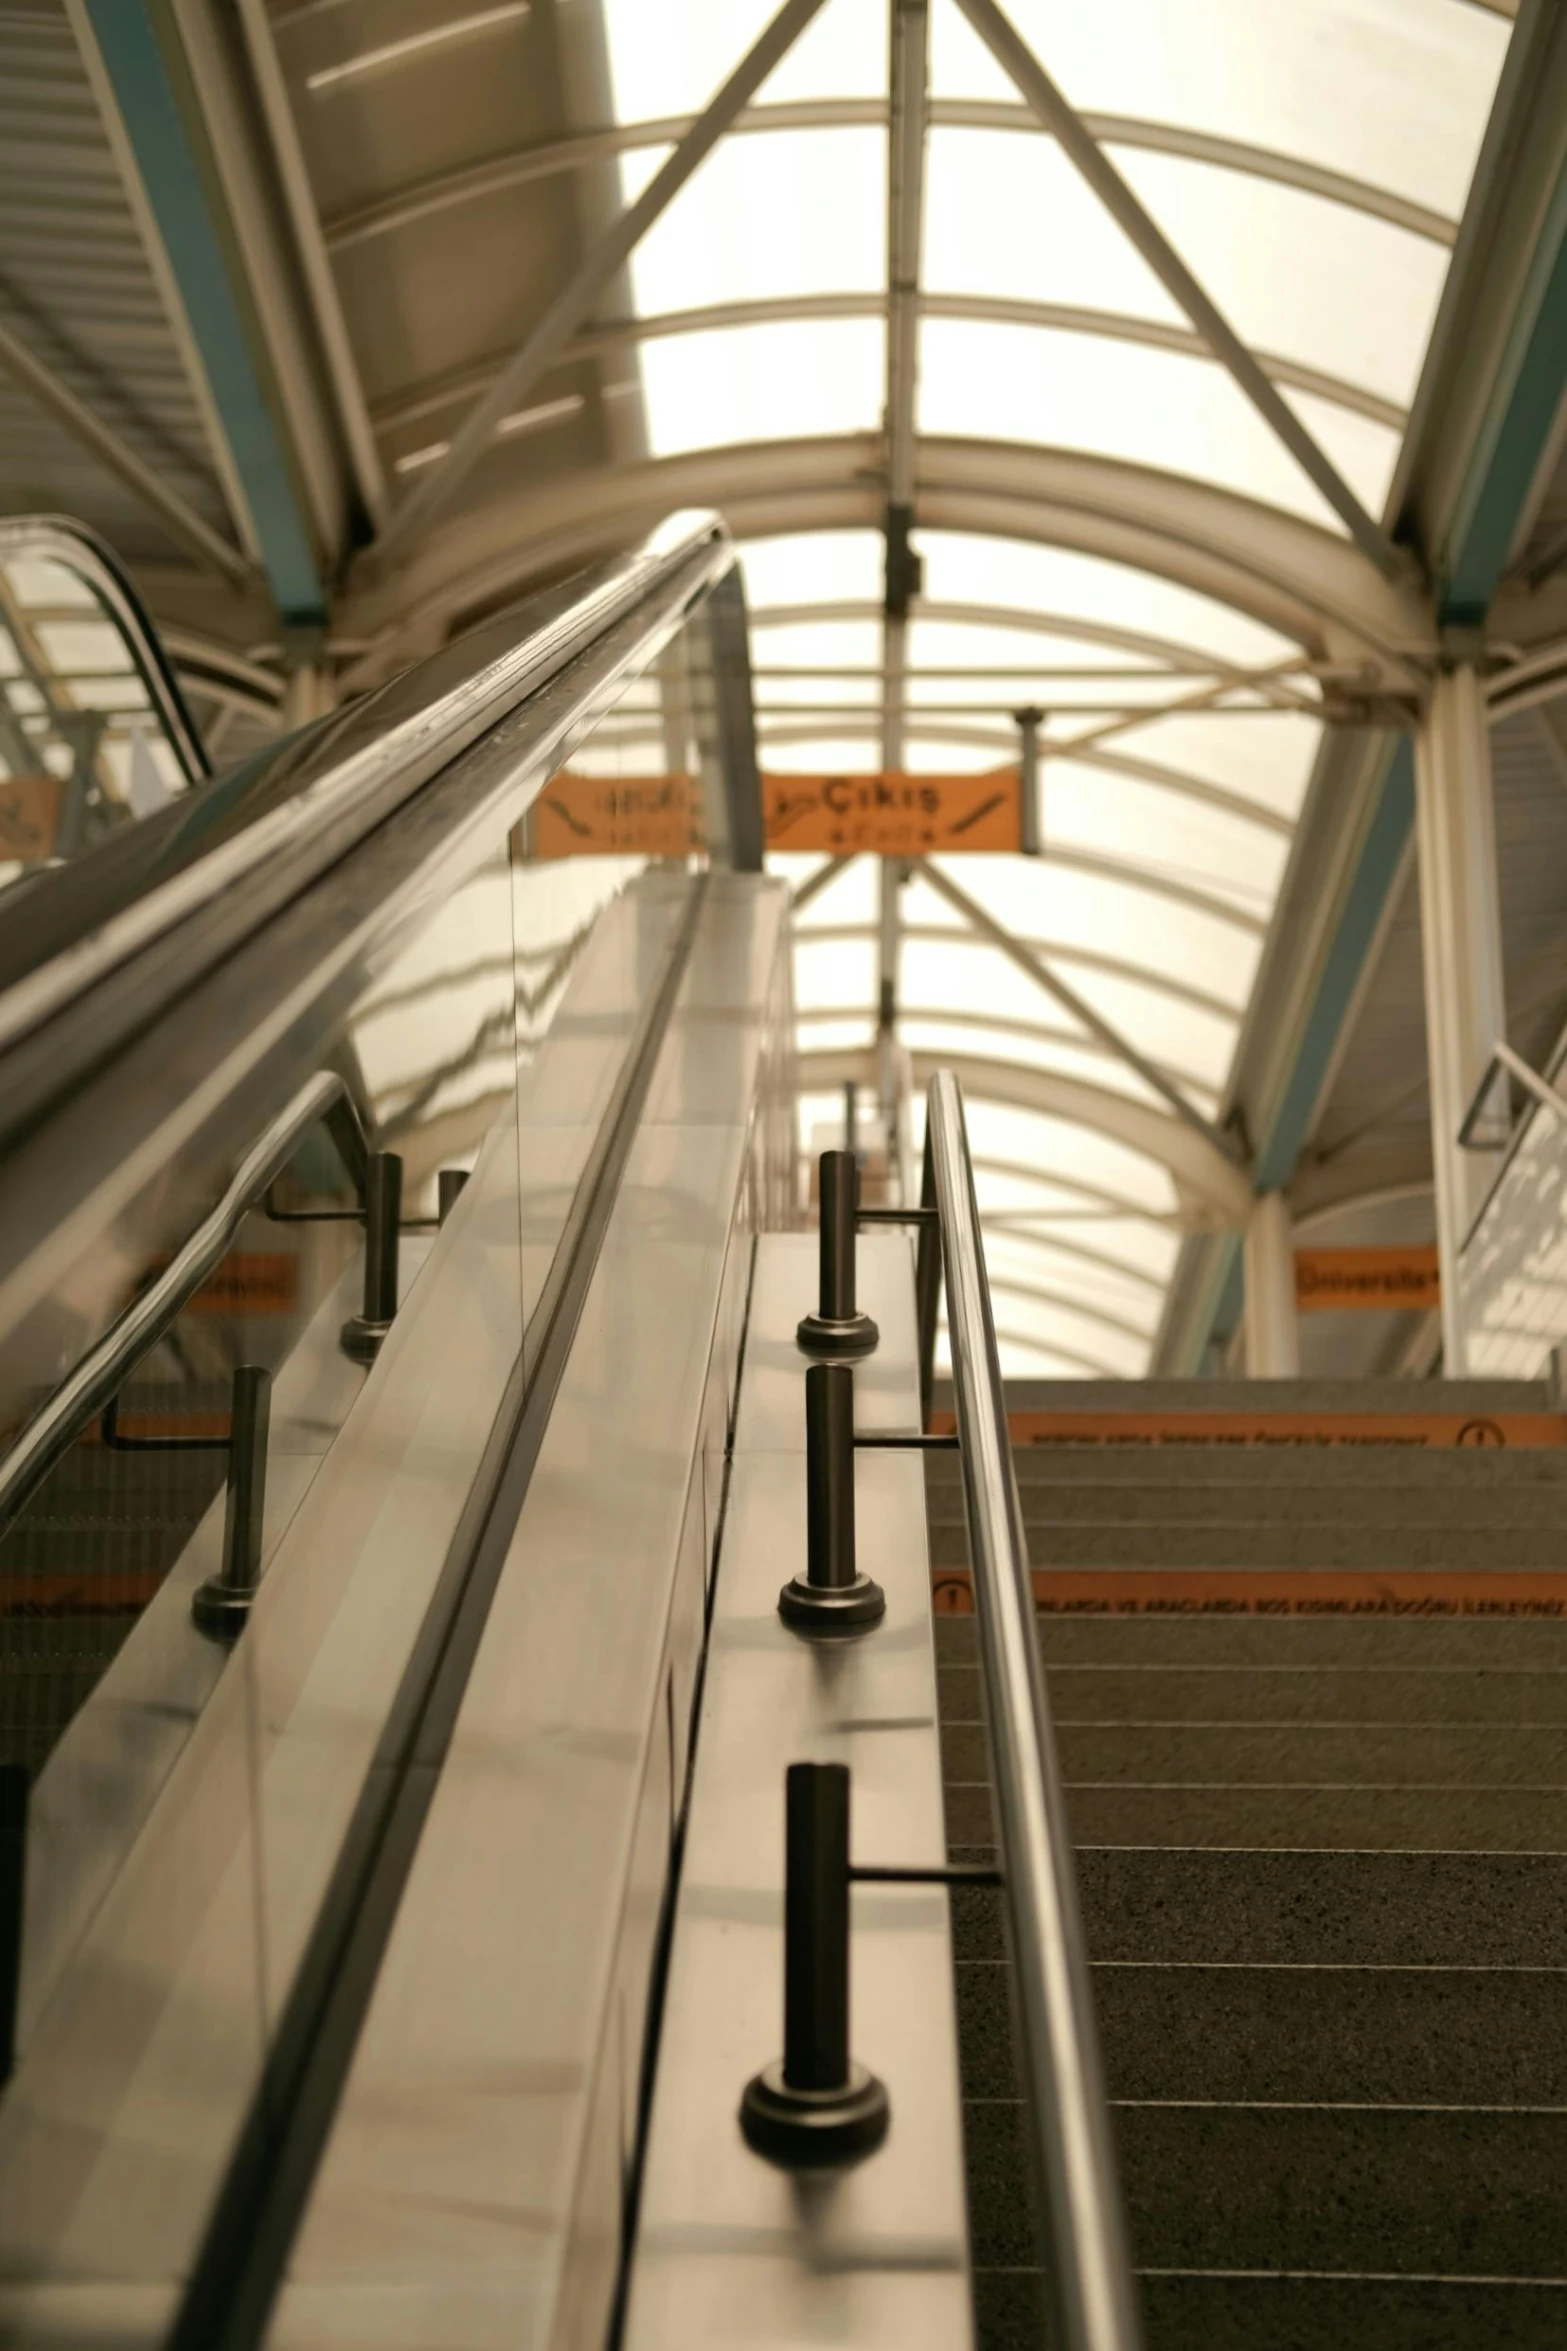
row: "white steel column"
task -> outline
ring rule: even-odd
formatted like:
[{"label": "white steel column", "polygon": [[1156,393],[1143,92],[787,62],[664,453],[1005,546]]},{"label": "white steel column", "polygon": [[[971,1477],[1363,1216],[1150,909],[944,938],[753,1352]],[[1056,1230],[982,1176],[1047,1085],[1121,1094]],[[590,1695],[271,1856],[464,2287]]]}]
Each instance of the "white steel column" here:
[{"label": "white steel column", "polygon": [[1259,1194],[1247,1220],[1243,1241],[1244,1323],[1247,1373],[1249,1377],[1298,1378],[1300,1367],[1292,1218],[1282,1191]]},{"label": "white steel column", "polygon": [[[1419,880],[1432,1130],[1433,1172],[1440,1273],[1444,1374],[1463,1377],[1467,1355],[1460,1313],[1458,1266],[1462,1244],[1496,1172],[1497,1152],[1461,1150],[1456,1138],[1495,1045],[1506,1037],[1501,927],[1489,745],[1483,692],[1474,666],[1463,663],[1440,674],[1415,739]],[[1505,1081],[1498,1088],[1496,1110],[1505,1119]]]}]

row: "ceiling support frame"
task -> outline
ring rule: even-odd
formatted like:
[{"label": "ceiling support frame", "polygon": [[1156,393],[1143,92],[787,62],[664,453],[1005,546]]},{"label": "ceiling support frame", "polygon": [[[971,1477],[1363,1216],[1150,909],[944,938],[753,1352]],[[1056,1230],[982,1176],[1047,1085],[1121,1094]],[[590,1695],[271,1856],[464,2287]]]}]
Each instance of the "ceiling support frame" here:
[{"label": "ceiling support frame", "polygon": [[0,323],[0,370],[11,376],[66,433],[93,456],[152,514],[174,543],[201,565],[244,588],[257,577],[252,561],[193,508],[20,339]]},{"label": "ceiling support frame", "polygon": [[387,515],[387,488],[367,405],[323,234],[274,36],[272,19],[263,0],[237,0],[237,12],[260,104],[262,118],[297,251],[325,369],[355,485],[371,526],[380,528]]},{"label": "ceiling support frame", "polygon": [[1232,1172],[1235,1160],[1231,1141],[1189,1101],[1187,1095],[1054,972],[1050,965],[1026,946],[953,882],[939,866],[922,859],[918,869],[924,882],[963,916],[967,924],[1048,995],[1173,1111]]},{"label": "ceiling support frame", "polygon": [[[903,770],[909,610],[919,583],[919,561],[909,542],[915,515],[917,361],[929,70],[929,12],[927,0],[890,0],[890,36],[887,237],[885,431],[886,450],[881,761],[885,774]],[[877,996],[878,1096],[890,1152],[895,1152],[897,1095],[896,1044],[902,862],[885,858],[878,861],[878,951]],[[897,1169],[897,1186],[901,1193],[905,1170]]]},{"label": "ceiling support frame", "polygon": [[582,260],[454,434],[444,457],[426,473],[416,490],[394,512],[376,545],[381,554],[425,529],[452,498],[493,439],[498,424],[565,351],[600,295],[624,266],[635,247],[684,186],[821,7],[823,0],[784,0],[781,7],[642,192]]},{"label": "ceiling support frame", "polygon": [[965,16],[1095,194],[1246,397],[1347,528],[1356,544],[1387,578],[1400,578],[1407,563],[1382,525],[1371,516],[1284,399],[1251,352],[1189,270],[995,0],[957,0]]}]

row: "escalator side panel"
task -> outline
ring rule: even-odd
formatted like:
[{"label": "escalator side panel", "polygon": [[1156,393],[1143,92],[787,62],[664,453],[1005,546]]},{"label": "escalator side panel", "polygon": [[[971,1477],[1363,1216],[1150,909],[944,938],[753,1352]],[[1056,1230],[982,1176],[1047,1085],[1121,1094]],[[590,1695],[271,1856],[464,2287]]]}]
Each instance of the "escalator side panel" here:
[{"label": "escalator side panel", "polygon": [[[389,1710],[418,1647],[524,1342],[524,1323],[559,1244],[596,1136],[547,1112],[565,1098],[559,1072],[589,1035],[597,1055],[611,1032],[626,1056],[651,989],[670,968],[689,891],[658,876],[642,904],[617,900],[586,947],[558,1017],[488,1137],[472,1177],[411,1289],[372,1374],[282,1538],[261,1586],[250,1625],[49,2002],[0,2112],[0,2336],[14,2345],[70,2338],[87,2287],[123,2345],[162,2342],[168,2308],[190,2268],[367,1776],[379,1769]],[[529,1119],[535,1099],[547,1113],[537,1131]]]},{"label": "escalator side panel", "polygon": [[396,2351],[602,2344],[619,2276],[660,1923],[671,1873],[707,1569],[713,1547],[754,1220],[778,1204],[768,1185],[780,1108],[756,1103],[763,1072],[780,1066],[766,1026],[789,1002],[776,974],[788,951],[783,895],[776,885],[715,877],[488,1618],[337,2114],[266,2341],[272,2351],[330,2343]]}]

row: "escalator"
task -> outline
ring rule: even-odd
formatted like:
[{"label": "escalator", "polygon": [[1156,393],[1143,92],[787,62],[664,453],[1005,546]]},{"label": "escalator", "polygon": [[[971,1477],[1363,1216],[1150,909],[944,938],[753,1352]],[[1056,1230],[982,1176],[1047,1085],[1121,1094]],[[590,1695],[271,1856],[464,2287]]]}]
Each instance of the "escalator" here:
[{"label": "escalator", "polygon": [[[1225,1444],[1221,1394],[1051,1393],[1052,1442],[1012,1448],[958,1084],[932,1079],[919,1198],[862,1200],[852,1153],[824,1154],[800,1228],[788,892],[764,873],[742,605],[723,526],[687,516],[239,767],[132,807],[108,766],[79,774],[80,835],[10,875],[0,960],[0,2335],[8,2345],[151,2351],[661,2351],[665,2344],[1313,2346],[1344,2331],[1397,2350],[1560,2337],[1557,1985],[1561,1802],[1555,1455],[1382,1443],[1329,1452]],[[1132,1405],[1219,1419],[1166,1449],[1070,1431]],[[1544,1397],[1448,1389],[1470,1433]],[[678,800],[678,824],[649,852],[618,812]],[[933,1384],[941,1299],[951,1377]]]}]

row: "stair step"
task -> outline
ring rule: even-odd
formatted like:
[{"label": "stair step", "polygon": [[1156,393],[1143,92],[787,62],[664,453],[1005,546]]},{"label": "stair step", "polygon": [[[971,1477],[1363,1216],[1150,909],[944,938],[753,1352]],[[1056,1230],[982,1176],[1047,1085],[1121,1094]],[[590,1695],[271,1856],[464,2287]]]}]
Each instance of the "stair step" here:
[{"label": "stair step", "polygon": [[[1148,1783],[1084,1784],[1067,1781],[1066,1796],[1071,1829],[1079,1847],[1312,1851],[1567,1855],[1567,1790],[1400,1787],[1201,1786]],[[948,1787],[946,1805],[949,1840],[961,1847],[988,1848],[992,1837],[989,1789],[983,1785]]]},{"label": "stair step", "polygon": [[[1157,2270],[1308,2271],[1543,2277],[1559,2275],[1567,2193],[1567,2111],[1360,2107],[1119,2104],[1113,2113],[1134,2258],[1139,2267]],[[1034,2256],[1022,2106],[1013,2100],[965,2106],[973,2259],[984,2267],[1026,2266]]]},{"label": "stair step", "polygon": [[[1567,1969],[1269,1968],[1096,1964],[1093,1991],[1109,2092],[1112,2098],[1500,2106],[1567,2104]],[[1019,2070],[1012,2036],[1009,1970],[1003,1960],[960,1960],[956,1972],[963,2083],[969,2096],[990,2098],[1019,2096]]]},{"label": "stair step", "polygon": [[[1406,1670],[1333,1666],[1051,1664],[1046,1672],[1049,1700],[1055,1725],[1112,1721],[1128,1724],[1171,1722],[1332,1724],[1376,1721],[1421,1726],[1502,1723],[1519,1726],[1567,1725],[1567,1670],[1537,1672],[1448,1666]],[[939,1668],[939,1707],[944,1725],[973,1724],[981,1719],[982,1691],[978,1666],[952,1664]]]},{"label": "stair step", "polygon": [[[1025,1512],[1025,1532],[1030,1563],[1036,1568],[1138,1567],[1157,1570],[1238,1568],[1383,1573],[1417,1570],[1479,1573],[1527,1571],[1567,1574],[1567,1532],[1556,1526],[1463,1528],[1447,1524],[1238,1524],[1222,1519],[1203,1525],[1144,1524],[1108,1518],[1076,1523]],[[928,1531],[931,1565],[936,1571],[968,1565],[967,1532],[960,1520],[934,1521]]]},{"label": "stair step", "polygon": [[[1567,2281],[1247,2276],[1153,2276],[1140,2281],[1148,2351],[1326,2351],[1363,2346],[1365,2351],[1542,2351],[1556,2351],[1567,2338]],[[1029,2338],[999,2331],[985,2334],[987,2351],[1011,2351]],[[997,2312],[1003,2326],[1010,2321],[1005,2302]]]},{"label": "stair step", "polygon": [[[1284,1526],[1314,1530],[1344,1525],[1464,1529],[1496,1540],[1503,1529],[1518,1527],[1555,1534],[1567,1559],[1567,1491],[1560,1482],[1514,1488],[1491,1484],[1432,1487],[1378,1483],[1324,1485],[1313,1479],[1290,1483],[1277,1479],[1238,1489],[1210,1483],[1088,1483],[1019,1479],[1024,1528],[1032,1540],[1036,1530],[1099,1524],[1248,1528]],[[960,1528],[965,1522],[961,1485],[955,1483],[927,1487],[929,1525]]]},{"label": "stair step", "polygon": [[[1567,1619],[1435,1616],[1113,1616],[1086,1614],[1042,1617],[1037,1624],[1041,1653],[1048,1665],[1333,1666],[1356,1668],[1567,1671]],[[977,1655],[977,1627],[972,1614],[934,1618],[938,1664],[973,1664]]]},{"label": "stair step", "polygon": [[[1067,1784],[1188,1784],[1192,1786],[1338,1788],[1567,1790],[1567,1726],[1378,1724],[1374,1721],[1342,1723],[1215,1723],[1198,1721],[1084,1722],[1057,1716],[1057,1747]],[[990,1767],[985,1730],[978,1722],[942,1721],[943,1774],[953,1789],[987,1781]]]}]

